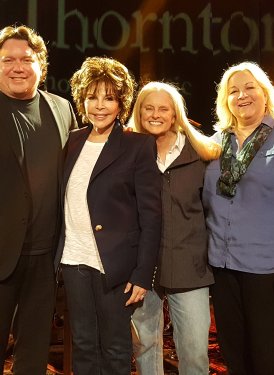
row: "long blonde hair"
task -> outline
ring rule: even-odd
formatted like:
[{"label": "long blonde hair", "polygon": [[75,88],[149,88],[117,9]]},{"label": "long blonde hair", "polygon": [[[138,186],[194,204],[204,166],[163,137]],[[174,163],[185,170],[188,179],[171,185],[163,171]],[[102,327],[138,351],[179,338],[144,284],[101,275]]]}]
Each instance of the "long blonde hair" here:
[{"label": "long blonde hair", "polygon": [[174,84],[156,81],[151,81],[142,87],[137,96],[133,109],[131,117],[128,124],[130,126],[136,131],[142,133],[147,133],[147,131],[142,127],[140,113],[141,107],[144,100],[149,93],[162,91],[168,94],[173,102],[175,114],[175,121],[172,128],[176,133],[179,131],[183,131],[189,139],[194,149],[203,160],[211,160],[219,157],[221,150],[220,146],[209,137],[203,134],[194,127],[189,121],[186,114],[186,107],[184,99]]},{"label": "long blonde hair", "polygon": [[250,72],[264,92],[266,99],[266,113],[267,113],[274,117],[274,88],[266,72],[265,73],[257,63],[253,62],[246,61],[232,66],[227,69],[224,73],[219,84],[217,86],[216,111],[217,118],[217,122],[214,128],[221,131],[234,127],[237,123],[236,119],[233,115],[229,109],[228,104],[228,82],[231,77],[236,73],[242,71],[246,71]]}]

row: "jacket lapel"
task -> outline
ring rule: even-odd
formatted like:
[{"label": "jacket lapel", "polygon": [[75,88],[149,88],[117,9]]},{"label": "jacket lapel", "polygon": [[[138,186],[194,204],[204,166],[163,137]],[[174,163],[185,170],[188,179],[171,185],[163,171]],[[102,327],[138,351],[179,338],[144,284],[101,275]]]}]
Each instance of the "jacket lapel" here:
[{"label": "jacket lapel", "polygon": [[191,145],[190,142],[186,136],[185,140],[185,144],[181,153],[172,163],[168,168],[174,168],[180,165],[192,163],[193,162],[199,160],[199,156],[198,155]]},{"label": "jacket lapel", "polygon": [[92,182],[96,176],[100,173],[111,164],[115,160],[119,157],[122,151],[121,147],[121,143],[123,134],[123,129],[119,122],[116,122],[107,142],[106,143],[99,157],[91,175],[90,182]]},{"label": "jacket lapel", "polygon": [[3,94],[0,94],[0,106],[1,110],[0,115],[1,131],[3,134],[1,137],[4,142],[5,139],[4,134],[6,134],[6,139],[7,139],[12,151],[15,155],[16,159],[18,162],[22,172],[24,179],[25,177],[24,154],[24,148],[22,140],[19,135],[21,131],[17,127],[17,122],[8,101],[4,99]]},{"label": "jacket lapel", "polygon": [[[16,118],[13,116],[11,108],[7,107],[7,103],[0,94],[0,104],[2,116],[1,123],[3,123],[4,130],[6,133],[10,142],[12,149],[16,156],[18,160],[21,168],[23,164],[24,154],[24,148],[20,138],[18,135],[20,132],[16,130]],[[50,95],[40,90],[38,90],[41,96],[45,99],[49,106],[52,112],[58,128],[62,145],[62,149],[66,143],[67,139],[67,128],[64,123],[63,118],[61,115],[60,110],[56,103],[50,96]],[[5,110],[5,116],[3,114]]]},{"label": "jacket lapel", "polygon": [[50,108],[52,112],[59,131],[62,147],[63,149],[67,141],[68,135],[68,129],[60,112],[60,109],[53,97],[52,97],[46,92],[39,90],[38,90],[41,95],[46,101]]},{"label": "jacket lapel", "polygon": [[[88,137],[91,130],[90,127],[86,127],[76,131],[75,134],[72,133],[72,139],[70,140],[68,145],[69,147],[67,156],[65,160],[64,173],[63,182],[64,180],[64,186],[66,186],[68,180],[72,170],[75,164],[84,145],[86,140]],[[75,140],[73,137],[76,137]]]},{"label": "jacket lapel", "polygon": [[[122,151],[121,144],[123,134],[123,130],[119,123],[116,123],[110,135],[108,140],[104,146],[100,155],[95,165],[90,178],[91,183],[96,177],[99,174],[119,157]],[[92,128],[93,127],[89,126],[88,127],[77,130],[73,136],[77,137],[69,142],[69,150],[68,155],[66,159],[64,171],[64,189],[67,184],[69,177],[74,166],[87,139],[89,135]]]}]

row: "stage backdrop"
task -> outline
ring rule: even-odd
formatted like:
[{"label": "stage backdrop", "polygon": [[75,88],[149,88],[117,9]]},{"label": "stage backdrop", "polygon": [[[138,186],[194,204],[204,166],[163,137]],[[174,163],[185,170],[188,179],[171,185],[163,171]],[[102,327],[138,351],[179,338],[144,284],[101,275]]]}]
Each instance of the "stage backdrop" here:
[{"label": "stage backdrop", "polygon": [[224,69],[231,64],[246,60],[257,61],[269,74],[274,81],[274,11],[273,0],[232,0],[226,1],[176,0],[15,0],[0,0],[0,27],[15,23],[27,25],[36,29],[48,43],[50,65],[46,88],[71,100],[68,81],[75,70],[79,68],[85,57],[97,55],[114,57],[124,63],[134,75],[139,84],[151,80],[163,80],[175,83],[179,86],[187,104],[189,117],[201,123],[204,132],[211,134],[214,121],[214,103],[216,95],[215,88]]}]

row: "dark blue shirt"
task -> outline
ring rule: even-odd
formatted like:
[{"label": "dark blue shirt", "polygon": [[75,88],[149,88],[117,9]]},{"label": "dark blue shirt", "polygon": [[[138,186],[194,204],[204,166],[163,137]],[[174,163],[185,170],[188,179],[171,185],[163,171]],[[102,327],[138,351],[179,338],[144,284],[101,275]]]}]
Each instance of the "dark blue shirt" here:
[{"label": "dark blue shirt", "polygon": [[[211,161],[206,170],[203,194],[203,201],[205,209],[207,226],[209,234],[209,263],[214,266],[252,273],[265,274],[274,272],[274,131],[272,131],[251,162],[246,172],[237,185],[236,194],[232,199],[221,195],[216,191],[216,184],[220,174],[220,160]],[[262,122],[274,129],[274,119],[267,115]],[[235,135],[232,133],[232,145],[234,158],[238,148]],[[217,142],[221,144],[221,133],[217,132],[213,137]],[[250,140],[251,135],[245,142]]]}]

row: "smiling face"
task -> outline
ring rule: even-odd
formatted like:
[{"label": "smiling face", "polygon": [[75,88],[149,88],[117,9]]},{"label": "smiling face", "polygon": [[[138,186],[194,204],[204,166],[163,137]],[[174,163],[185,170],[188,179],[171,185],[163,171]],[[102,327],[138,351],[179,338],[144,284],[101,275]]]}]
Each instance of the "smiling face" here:
[{"label": "smiling face", "polygon": [[175,112],[173,102],[169,95],[164,91],[156,91],[148,94],[143,101],[140,108],[140,119],[142,127],[148,132],[156,136],[161,136],[166,134],[172,127],[175,122]]},{"label": "smiling face", "polygon": [[0,90],[7,96],[18,99],[29,99],[35,96],[41,75],[41,70],[36,53],[28,45],[27,41],[14,39],[11,38],[5,41],[0,50]]},{"label": "smiling face", "polygon": [[228,106],[230,111],[234,115],[237,120],[238,124],[245,125],[260,123],[265,113],[266,98],[263,90],[258,83],[252,74],[248,71],[239,71],[230,78],[228,82]]},{"label": "smiling face", "polygon": [[104,134],[106,135],[110,133],[113,127],[115,121],[120,111],[120,106],[115,94],[110,87],[106,87],[105,82],[100,82],[97,84],[91,85],[87,91],[86,98],[84,103],[86,114],[89,120],[93,125],[93,130],[100,134]]}]

